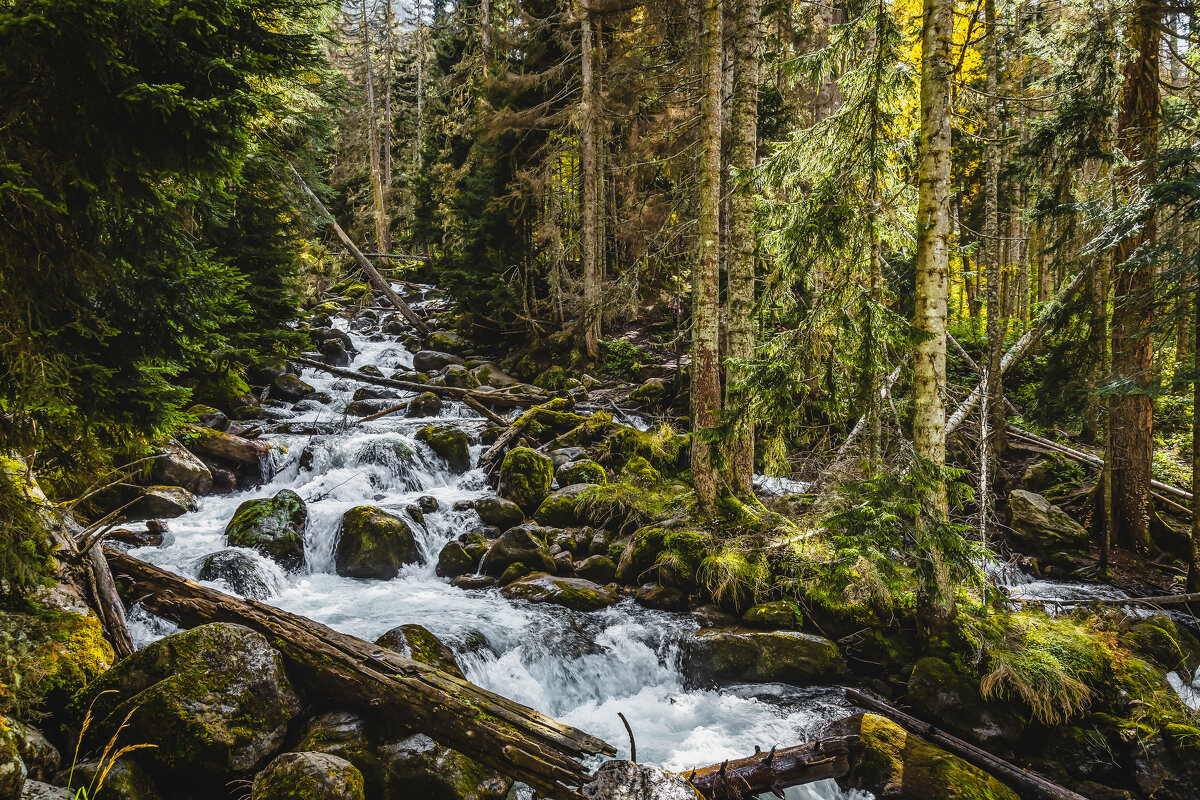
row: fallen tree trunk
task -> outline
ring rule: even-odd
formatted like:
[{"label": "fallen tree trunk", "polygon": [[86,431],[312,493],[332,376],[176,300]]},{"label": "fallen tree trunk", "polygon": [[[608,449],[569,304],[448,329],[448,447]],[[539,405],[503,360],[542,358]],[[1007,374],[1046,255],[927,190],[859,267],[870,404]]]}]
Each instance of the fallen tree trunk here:
[{"label": "fallen tree trunk", "polygon": [[[970,369],[978,375],[983,376],[983,370],[975,360],[965,350],[952,334],[947,333],[947,340]],[[1004,402],[1007,412],[1013,416],[1020,416],[1020,412],[1016,408],[1006,396]]]},{"label": "fallen tree trunk", "polygon": [[1072,600],[1033,598],[1025,599],[1013,598],[1020,602],[1032,604],[1037,603],[1045,603],[1055,605],[1071,605],[1075,606],[1095,604],[1110,606],[1137,605],[1155,606],[1174,605],[1183,605],[1195,602],[1200,604],[1200,592],[1194,593],[1133,598],[1092,598]]},{"label": "fallen tree trunk", "polygon": [[545,400],[543,398],[524,397],[504,392],[479,392],[456,387],[431,385],[415,382],[377,377],[346,369],[335,367],[304,357],[295,357],[290,360],[299,364],[324,371],[338,376],[366,383],[418,393],[429,392],[456,400],[465,401],[468,397],[502,407],[525,407]]},{"label": "fallen tree trunk", "polygon": [[473,397],[469,395],[463,399],[465,404],[495,424],[504,427],[508,426],[509,422],[489,409]]},{"label": "fallen tree trunk", "polygon": [[336,236],[351,254],[376,289],[382,292],[399,312],[423,335],[428,335],[431,331],[424,322],[391,287],[390,283],[386,280],[382,276],[353,242],[316,194],[309,186],[294,166],[289,165],[292,172],[305,192],[326,218]]},{"label": "fallen tree trunk", "polygon": [[524,706],[428,666],[307,619],[252,600],[242,600],[205,587],[141,561],[113,547],[104,548],[112,570],[133,580],[140,602],[151,612],[190,624],[221,622],[241,624],[265,635],[290,666],[290,674],[329,699],[392,720],[401,720],[438,742],[529,785],[544,796],[566,800],[581,798],[578,788],[590,779],[581,758],[616,753],[607,743]]},{"label": "fallen tree trunk", "polygon": [[524,413],[503,432],[479,459],[478,466],[489,474],[511,446],[515,444],[527,428],[542,412],[562,411],[567,404],[563,400],[556,398],[542,405],[535,406]]},{"label": "fallen tree trunk", "polygon": [[1087,800],[1083,796],[1049,781],[1036,773],[1021,768],[895,708],[879,699],[855,689],[847,688],[845,692],[846,698],[852,703],[889,718],[907,730],[959,757],[994,776],[1023,795],[1044,798],[1048,800]]},{"label": "fallen tree trunk", "polygon": [[843,777],[849,770],[849,750],[856,745],[856,737],[833,737],[782,749],[772,748],[770,752],[764,753],[760,751],[751,756],[693,770],[685,777],[708,800],[732,800],[736,798],[750,798],[769,791],[782,798],[784,789],[830,778]]}]

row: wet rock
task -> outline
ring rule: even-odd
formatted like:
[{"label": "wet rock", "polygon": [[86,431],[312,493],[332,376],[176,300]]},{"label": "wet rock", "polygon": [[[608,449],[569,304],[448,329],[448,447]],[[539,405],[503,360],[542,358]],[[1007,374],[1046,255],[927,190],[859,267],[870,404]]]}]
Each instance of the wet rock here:
[{"label": "wet rock", "polygon": [[380,378],[384,377],[382,370],[377,366],[373,364],[367,364],[357,368],[357,372],[361,374],[373,377]]},{"label": "wet rock", "polygon": [[443,409],[443,402],[439,396],[431,392],[426,392],[419,395],[412,400],[406,410],[406,416],[410,418],[427,418],[439,416]]},{"label": "wet rock", "polygon": [[582,793],[585,800],[701,800],[702,796],[681,776],[658,767],[625,761],[612,760],[602,764],[593,775],[592,781],[583,787]]},{"label": "wet rock", "polygon": [[426,341],[427,347],[432,350],[449,352],[460,350],[467,346],[467,342],[460,334],[450,331],[434,331],[427,336]]},{"label": "wet rock", "polygon": [[484,385],[496,388],[501,388],[515,385],[519,383],[517,379],[506,373],[492,363],[485,363],[472,368],[471,373],[480,385]]},{"label": "wet rock", "polygon": [[429,495],[424,495],[418,498],[417,503],[422,512],[426,514],[433,513],[439,510],[439,502],[436,497]]},{"label": "wet rock", "polygon": [[182,487],[195,494],[202,495],[208,494],[212,490],[213,478],[211,471],[203,462],[178,442],[169,441],[158,451],[150,471],[150,480],[156,484]]},{"label": "wet rock", "polygon": [[253,549],[272,559],[288,570],[296,570],[302,565],[304,554],[303,538],[307,523],[308,512],[305,503],[295,492],[285,489],[271,498],[244,501],[238,508],[225,531],[226,543],[231,546]]},{"label": "wet rock", "polygon": [[[100,800],[160,800],[161,795],[150,776],[130,757],[126,756],[117,759],[110,765],[97,759],[87,760],[74,764],[70,772],[70,785],[72,789],[87,788],[100,785],[100,775],[104,774],[102,788],[97,794],[86,796],[90,798],[94,797]],[[68,774],[60,774],[60,782],[67,783]]]},{"label": "wet rock", "polygon": [[253,440],[208,428],[189,426],[184,434],[183,443],[188,450],[202,458],[213,458],[247,467],[259,468],[267,456],[269,448],[265,442]]},{"label": "wet rock", "polygon": [[460,678],[465,678],[451,649],[426,628],[415,624],[405,624],[389,630],[376,639],[375,644],[393,651],[405,657],[422,663]]},{"label": "wet rock", "polygon": [[291,403],[297,402],[315,392],[314,388],[296,375],[285,373],[274,378],[271,384],[269,393],[271,398]]},{"label": "wet rock", "polygon": [[926,657],[917,662],[908,683],[907,701],[925,717],[934,720],[960,735],[991,749],[1011,747],[1019,743],[1025,730],[1025,718],[1014,705],[986,702],[980,694],[978,680],[955,669],[948,663],[935,657]]},{"label": "wet rock", "polygon": [[465,366],[459,365],[448,365],[440,377],[443,385],[464,389],[475,389],[480,385],[478,380]]},{"label": "wet rock", "polygon": [[519,526],[510,529],[501,535],[492,545],[482,563],[482,571],[488,575],[499,576],[512,564],[520,562],[528,567],[527,571],[534,570],[545,572],[553,572],[555,566],[544,540],[544,531],[536,526]]},{"label": "wet rock", "polygon": [[575,565],[575,572],[580,577],[597,583],[606,584],[612,581],[615,575],[616,566],[614,562],[605,555],[593,555],[584,559]]},{"label": "wet rock", "polygon": [[165,540],[165,534],[146,531],[132,531],[125,529],[115,529],[110,531],[107,537],[109,541],[128,545],[132,547],[161,547]]},{"label": "wet rock", "polygon": [[689,604],[689,599],[687,594],[678,588],[666,587],[656,583],[651,583],[640,586],[633,599],[640,605],[647,608],[666,611],[687,611]]},{"label": "wet rock", "polygon": [[586,460],[588,457],[587,451],[582,447],[572,446],[551,451],[549,455],[552,458],[554,465],[556,471],[569,463],[577,461]]},{"label": "wet rock", "polygon": [[533,516],[540,524],[556,527],[573,527],[584,524],[587,520],[581,508],[581,499],[598,485],[591,483],[576,483],[556,491],[544,499]]},{"label": "wet rock", "polygon": [[0,716],[0,797],[7,798],[19,798],[27,779],[28,773],[27,767],[20,755],[17,736],[13,722]]},{"label": "wet rock", "polygon": [[782,600],[755,605],[745,612],[742,617],[742,623],[750,627],[765,629],[799,630],[802,626],[803,620],[799,607],[794,601]]},{"label": "wet rock", "polygon": [[295,752],[282,754],[271,762],[266,769],[257,775],[251,785],[250,800],[363,800],[365,795],[364,780],[361,772],[347,760],[326,753],[312,752]]},{"label": "wet rock", "polygon": [[848,675],[848,668],[837,646],[831,641],[822,637],[793,631],[746,631],[738,629],[706,629],[685,638],[681,644],[684,678],[692,685],[707,686],[737,683],[764,683],[781,682],[802,686],[838,680]]},{"label": "wet rock", "polygon": [[424,734],[415,734],[399,741],[381,745],[379,751],[387,772],[387,794],[388,800],[478,800],[504,800],[512,788],[512,780],[501,775],[463,755],[437,744]]},{"label": "wet rock", "polygon": [[464,546],[458,542],[452,541],[444,546],[440,552],[435,570],[437,577],[452,578],[468,574],[474,570],[475,561]]},{"label": "wet rock", "polygon": [[369,796],[377,796],[382,793],[385,782],[384,766],[373,745],[370,726],[364,718],[352,712],[344,711],[330,711],[322,714],[310,720],[296,748],[296,752],[319,752],[339,757],[354,765],[363,775],[366,791]]},{"label": "wet rock", "polygon": [[285,674],[281,658],[262,635],[239,625],[212,623],[157,640],[115,666],[91,684],[76,705],[82,710],[91,705],[94,719],[85,746],[106,744],[132,710],[122,742],[154,742],[158,746],[138,754],[166,768],[223,777],[248,772],[262,763],[282,745],[289,725],[300,711],[300,703]]},{"label": "wet rock", "polygon": [[75,793],[65,788],[34,780],[26,780],[19,796],[20,800],[76,800]]},{"label": "wet rock", "polygon": [[[41,781],[50,781],[60,768],[61,756],[57,749],[40,731],[30,726],[18,722],[12,725],[19,755],[26,767],[29,779]],[[0,725],[6,724],[3,720]]]},{"label": "wet rock", "polygon": [[514,562],[505,569],[495,581],[498,586],[505,586],[527,575],[531,574],[534,570],[521,562]]},{"label": "wet rock", "polygon": [[607,482],[605,470],[597,463],[589,459],[583,459],[569,462],[556,469],[556,480],[561,487],[566,487],[575,484],[593,484],[602,485]]},{"label": "wet rock", "polygon": [[241,596],[262,600],[270,596],[272,592],[269,582],[261,573],[257,562],[243,551],[235,549],[226,549],[203,557],[196,578],[205,581],[223,580],[232,591]]},{"label": "wet rock", "polygon": [[135,514],[145,517],[155,517],[174,518],[197,509],[197,502],[195,496],[187,490],[178,486],[147,486],[133,508]]},{"label": "wet rock", "polygon": [[336,339],[328,339],[321,344],[319,351],[323,361],[330,366],[341,367],[349,366],[351,360],[350,356],[342,342]]},{"label": "wet rock", "polygon": [[356,417],[366,417],[384,410],[394,404],[394,401],[386,400],[360,400],[353,401],[346,406],[345,411],[345,415]]},{"label": "wet rock", "polygon": [[187,409],[187,414],[196,420],[197,426],[224,431],[229,424],[229,417],[223,412],[210,406],[198,404]]},{"label": "wet rock", "polygon": [[666,528],[660,525],[641,527],[631,536],[618,561],[617,580],[626,585],[637,585],[657,576],[659,583],[690,591],[695,585],[695,575],[708,552],[711,544],[711,536],[705,532],[688,529]]},{"label": "wet rock", "polygon": [[428,373],[436,371],[450,365],[460,365],[464,363],[461,357],[449,353],[432,350],[421,350],[414,355],[413,362],[413,370],[417,372]]},{"label": "wet rock", "polygon": [[492,587],[497,584],[497,579],[493,577],[481,575],[465,575],[453,579],[450,584],[456,588],[465,590],[480,589],[484,589]]},{"label": "wet rock", "polygon": [[505,586],[501,593],[509,599],[520,599],[535,603],[550,603],[578,611],[595,611],[615,604],[620,599],[611,589],[581,578],[557,577],[541,572],[528,575]]},{"label": "wet rock", "polygon": [[[213,478],[212,494],[227,494],[237,490],[239,483],[239,479],[236,473],[226,468],[214,465],[209,465]],[[304,466],[302,457],[301,466]]]},{"label": "wet rock", "polygon": [[569,577],[574,576],[574,563],[572,555],[569,551],[562,550],[556,553],[552,552],[552,557],[555,563],[555,568],[554,572],[556,575]]},{"label": "wet rock", "polygon": [[520,507],[510,500],[494,496],[487,496],[475,501],[475,509],[484,523],[488,525],[493,525],[503,529],[518,525],[524,521],[525,516]]},{"label": "wet rock", "polygon": [[653,409],[660,408],[663,400],[670,385],[670,380],[662,378],[651,378],[632,391],[628,397],[642,407]]},{"label": "wet rock", "polygon": [[950,800],[1018,800],[1018,795],[987,773],[909,733],[889,719],[873,714],[858,714],[835,723],[825,732],[824,736],[859,736],[859,747],[852,751],[850,773],[838,781],[843,786],[871,792],[877,800],[928,800],[932,798],[946,798]]},{"label": "wet rock", "polygon": [[469,471],[471,464],[469,446],[465,432],[457,428],[447,426],[443,427],[427,426],[419,430],[414,438],[419,441],[425,442],[435,453],[445,460],[452,471],[459,474]]},{"label": "wet rock", "polygon": [[424,514],[421,509],[420,506],[415,503],[411,503],[405,507],[405,511],[413,521],[420,525],[424,526]]},{"label": "wet rock", "polygon": [[335,555],[337,574],[346,577],[378,579],[388,580],[395,577],[403,565],[419,562],[419,548],[410,527],[401,519],[374,506],[359,506],[347,512],[343,517]]},{"label": "wet rock", "polygon": [[529,448],[519,447],[508,451],[501,464],[499,485],[498,489],[500,496],[513,501],[527,514],[533,514],[550,493],[553,476],[553,460]]},{"label": "wet rock", "polygon": [[692,613],[701,628],[725,628],[735,626],[738,621],[737,617],[724,611],[715,605],[707,604],[695,608]]},{"label": "wet rock", "polygon": [[396,392],[387,388],[372,386],[363,386],[356,389],[352,396],[352,401],[371,400],[388,400],[393,402],[397,400],[398,396]]},{"label": "wet rock", "polygon": [[1010,534],[1021,549],[1036,555],[1066,551],[1078,551],[1086,548],[1089,540],[1088,532],[1060,508],[1052,504],[1041,495],[1022,490],[1014,490],[1009,494]]}]

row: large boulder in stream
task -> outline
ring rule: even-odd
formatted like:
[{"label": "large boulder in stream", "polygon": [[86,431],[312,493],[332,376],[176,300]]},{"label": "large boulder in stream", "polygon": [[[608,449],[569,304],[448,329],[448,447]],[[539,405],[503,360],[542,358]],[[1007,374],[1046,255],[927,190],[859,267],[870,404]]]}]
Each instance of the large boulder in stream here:
[{"label": "large boulder in stream", "polygon": [[178,517],[197,509],[196,497],[186,489],[178,486],[145,486],[141,495],[131,509],[134,513],[144,518],[160,519]]},{"label": "large boulder in stream", "polygon": [[348,761],[335,755],[317,752],[291,752],[280,755],[255,777],[250,789],[250,800],[363,800],[365,793],[364,780],[361,771]]},{"label": "large boulder in stream", "polygon": [[272,380],[269,392],[270,398],[286,402],[294,403],[314,393],[314,387],[302,380],[299,376],[289,373],[283,373]]},{"label": "large boulder in stream", "polygon": [[552,459],[526,447],[516,447],[507,452],[501,464],[498,491],[501,496],[514,502],[528,515],[532,515],[550,493],[554,475],[554,464]]},{"label": "large boulder in stream", "polygon": [[702,795],[682,776],[656,766],[640,764],[628,761],[611,760],[603,763],[594,774],[591,782],[583,787],[582,793],[585,800],[702,800]]},{"label": "large boulder in stream", "polygon": [[496,577],[502,575],[509,566],[519,563],[525,565],[527,571],[555,572],[554,560],[545,542],[543,529],[530,525],[522,525],[510,529],[504,533],[494,542],[483,560],[481,569],[484,574]]},{"label": "large boulder in stream", "polygon": [[822,637],[794,631],[754,631],[739,629],[706,629],[689,636],[681,642],[682,666],[685,679],[692,686],[709,686],[740,683],[786,683],[802,686],[844,679],[849,673],[847,665],[835,643]]},{"label": "large boulder in stream", "polygon": [[1051,554],[1066,551],[1078,552],[1086,548],[1089,541],[1089,533],[1064,511],[1041,495],[1022,490],[1013,490],[1009,496],[1010,526],[1011,534],[1020,549],[1034,555]]},{"label": "large boulder in stream", "polygon": [[834,723],[825,731],[824,736],[858,736],[859,746],[851,751],[850,772],[838,781],[842,786],[871,792],[878,800],[1018,800],[1018,795],[986,772],[908,732],[892,721],[874,714],[858,714]]},{"label": "large boulder in stream", "polygon": [[471,465],[468,440],[465,432],[457,428],[449,426],[427,426],[420,429],[414,438],[425,443],[439,456],[444,459],[451,470],[457,474],[461,474],[469,470]]},{"label": "large boulder in stream", "polygon": [[241,596],[260,600],[265,599],[272,594],[271,582],[263,573],[255,559],[242,550],[231,548],[227,548],[204,557],[199,564],[197,579],[204,581],[222,581],[234,592]]},{"label": "large boulder in stream", "polygon": [[483,522],[487,525],[495,526],[503,530],[522,523],[525,518],[524,513],[518,505],[510,500],[494,496],[486,496],[475,501],[475,509]]},{"label": "large boulder in stream", "polygon": [[456,676],[460,678],[465,677],[455,658],[452,650],[425,627],[415,624],[405,624],[389,630],[375,640],[375,644],[398,653],[403,656]]},{"label": "large boulder in stream", "polygon": [[157,485],[179,486],[197,495],[204,495],[210,492],[213,486],[213,476],[209,468],[196,456],[176,441],[167,442],[157,453],[150,471],[150,480]]},{"label": "large boulder in stream", "polygon": [[431,350],[421,350],[414,355],[413,368],[418,373],[430,373],[449,365],[460,365],[465,362],[461,357],[448,353]]},{"label": "large boulder in stream", "polygon": [[404,520],[373,506],[359,506],[348,511],[343,517],[335,555],[337,574],[346,577],[388,580],[395,577],[403,565],[419,562],[419,549],[413,532]]},{"label": "large boulder in stream", "polygon": [[196,426],[188,426],[183,435],[183,444],[188,450],[202,458],[210,458],[232,463],[244,468],[258,469],[265,459],[269,451],[269,446],[263,441],[248,439],[211,428]]},{"label": "large boulder in stream", "polygon": [[351,362],[351,358],[346,348],[340,340],[330,338],[326,340],[320,345],[319,350],[323,361],[330,366],[339,367],[347,367]]},{"label": "large boulder in stream", "polygon": [[538,572],[519,579],[507,585],[501,590],[501,594],[508,599],[518,599],[536,603],[548,603],[562,606],[575,611],[596,611],[616,604],[620,598],[612,589],[581,578],[558,577],[544,573]]},{"label": "large boulder in stream", "polygon": [[101,675],[76,702],[80,711],[92,708],[93,723],[86,734],[85,747],[102,746],[111,739],[128,715],[128,728],[121,734],[123,743],[156,743],[156,747],[137,754],[167,769],[216,777],[240,775],[255,769],[280,748],[291,723],[300,712],[300,702],[285,673],[280,656],[261,634],[236,624],[211,623],[155,641]]},{"label": "large boulder in stream", "polygon": [[473,570],[476,560],[462,543],[455,541],[449,541],[439,553],[435,571],[436,576],[444,578],[453,578],[468,574]]},{"label": "large boulder in stream", "polygon": [[225,531],[226,543],[232,546],[253,549],[272,559],[288,570],[296,570],[302,565],[304,554],[303,538],[307,523],[308,511],[303,499],[293,491],[284,489],[273,497],[246,501],[239,506]]}]

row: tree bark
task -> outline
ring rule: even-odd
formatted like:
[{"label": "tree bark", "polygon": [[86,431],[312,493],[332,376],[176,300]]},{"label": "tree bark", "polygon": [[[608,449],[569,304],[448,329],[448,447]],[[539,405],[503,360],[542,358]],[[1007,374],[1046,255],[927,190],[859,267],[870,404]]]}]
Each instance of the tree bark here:
[{"label": "tree bark", "polygon": [[692,281],[693,319],[690,409],[693,434],[691,442],[690,460],[698,503],[704,512],[709,513],[714,509],[718,488],[718,477],[715,469],[712,444],[704,439],[701,432],[715,424],[721,401],[719,374],[719,316],[720,211],[722,104],[722,0],[701,0],[701,118],[700,133],[702,149],[700,171],[698,236],[698,253]]},{"label": "tree bark", "polygon": [[732,800],[736,798],[749,798],[825,779],[842,777],[849,771],[849,752],[859,744],[855,737],[831,737],[783,749],[773,748],[768,752],[695,769],[688,773],[682,773],[697,791],[708,800]]},{"label": "tree bark", "polygon": [[1101,397],[1097,392],[1107,371],[1108,339],[1108,286],[1110,275],[1107,256],[1098,259],[1093,271],[1088,276],[1086,289],[1089,301],[1089,328],[1087,342],[1088,361],[1086,379],[1087,392],[1080,438],[1086,443],[1094,443],[1097,439],[1105,409]]},{"label": "tree bark", "polygon": [[998,93],[1000,62],[999,31],[995,8],[995,0],[985,0],[984,9],[987,40],[985,47],[985,68],[987,72],[987,91],[985,119],[985,133],[989,140],[986,145],[986,163],[984,245],[988,269],[987,288],[987,322],[988,360],[986,379],[989,413],[988,426],[991,432],[990,446],[994,455],[993,464],[1001,464],[1005,445],[1005,425],[1006,421],[1001,364],[1007,327],[1007,321],[1002,311],[999,214],[1000,126],[996,97]]},{"label": "tree bark", "polygon": [[480,36],[481,48],[482,76],[486,80],[489,76],[489,64],[491,56],[491,17],[490,0],[481,0]]},{"label": "tree bark", "polygon": [[1187,578],[1187,588],[1189,592],[1200,592],[1200,509],[1196,508],[1194,497],[1200,497],[1200,291],[1196,291],[1192,318],[1195,324],[1194,332],[1198,343],[1193,352],[1193,396],[1194,404],[1193,417],[1192,466],[1193,472],[1192,481],[1193,509],[1191,531],[1191,547]]},{"label": "tree bark", "polygon": [[[917,257],[915,291],[915,310],[913,444],[918,456],[938,466],[945,464],[945,361],[949,250],[950,153],[951,133],[949,109],[950,79],[953,70],[952,49],[952,26],[953,0],[924,0],[922,32],[920,154],[918,173]],[[947,510],[944,488],[930,499],[944,516]]]},{"label": "tree bark", "polygon": [[366,0],[361,0],[361,20],[364,61],[365,84],[367,96],[368,142],[375,227],[378,247],[381,252],[391,252],[391,241],[384,193],[381,161],[380,140],[375,108],[376,108],[370,35],[367,13]]},{"label": "tree bark", "polygon": [[583,323],[584,349],[589,358],[598,358],[602,320],[600,298],[600,278],[598,265],[600,240],[598,225],[601,205],[597,183],[596,108],[597,97],[593,72],[594,60],[593,25],[588,0],[581,2],[581,67],[582,77],[580,166],[582,174],[582,223],[580,245],[582,265]]},{"label": "tree bark", "polygon": [[[753,227],[755,200],[749,181],[749,173],[757,164],[757,129],[759,72],[761,44],[761,0],[740,0],[734,42],[731,135],[731,166],[740,172],[730,200],[730,235],[728,269],[729,322],[728,329],[728,357],[747,363],[754,357],[756,338],[755,301],[755,267],[756,239]],[[754,448],[754,420],[746,413],[740,413],[735,421],[728,446],[729,476],[733,491],[741,496],[749,497],[753,495]],[[746,378],[745,368],[734,366],[727,371],[727,381],[731,383]],[[730,405],[727,385],[726,408]]]}]

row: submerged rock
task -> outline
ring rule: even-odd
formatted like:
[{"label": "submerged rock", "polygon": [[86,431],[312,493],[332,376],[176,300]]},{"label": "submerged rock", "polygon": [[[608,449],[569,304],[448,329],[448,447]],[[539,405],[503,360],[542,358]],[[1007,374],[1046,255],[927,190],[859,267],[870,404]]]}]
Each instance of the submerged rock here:
[{"label": "submerged rock", "polygon": [[272,761],[253,781],[250,792],[250,800],[363,800],[365,793],[363,775],[355,766],[345,759],[325,753],[313,752],[294,752],[282,754]]},{"label": "submerged rock", "polygon": [[407,658],[417,661],[460,678],[465,678],[454,656],[453,651],[424,626],[413,624],[405,624],[392,629],[381,635],[374,643],[380,646],[392,650]]},{"label": "submerged rock", "polygon": [[210,492],[213,486],[213,477],[209,468],[195,455],[177,442],[169,441],[157,453],[150,472],[151,482],[162,485],[179,486],[195,494],[204,495]]},{"label": "submerged rock", "polygon": [[413,531],[402,519],[373,506],[359,506],[347,512],[343,517],[336,550],[336,569],[338,574],[347,577],[381,579],[387,580],[395,577],[403,565],[419,562],[419,550]]},{"label": "submerged rock", "polygon": [[848,675],[848,666],[834,642],[822,637],[793,631],[749,631],[738,629],[706,629],[685,638],[681,643],[682,665],[685,678],[690,684],[705,686],[738,683],[788,683],[801,686],[838,680]]},{"label": "submerged rock", "polygon": [[262,575],[258,563],[243,551],[230,548],[203,557],[196,578],[205,581],[213,581],[222,580],[236,593],[242,596],[261,600],[270,596],[272,592],[269,581]]},{"label": "submerged rock", "polygon": [[418,441],[425,442],[436,454],[445,460],[452,471],[459,474],[469,471],[471,463],[468,440],[464,431],[454,427],[427,426],[419,430],[414,438]]},{"label": "submerged rock", "polygon": [[553,462],[549,457],[544,456],[529,448],[519,447],[511,450],[505,455],[500,468],[499,495],[516,503],[527,514],[533,514],[550,493],[554,473]]},{"label": "submerged rock", "polygon": [[621,599],[609,588],[581,578],[556,577],[539,571],[519,579],[505,586],[500,593],[507,598],[524,600],[535,603],[550,603],[578,611],[593,611],[614,605]]},{"label": "submerged rock", "polygon": [[304,544],[303,539],[308,517],[307,506],[299,495],[293,491],[285,489],[271,498],[245,501],[239,506],[225,531],[226,543],[232,546],[253,549],[272,559],[288,570],[296,570],[302,565],[304,554]]}]

